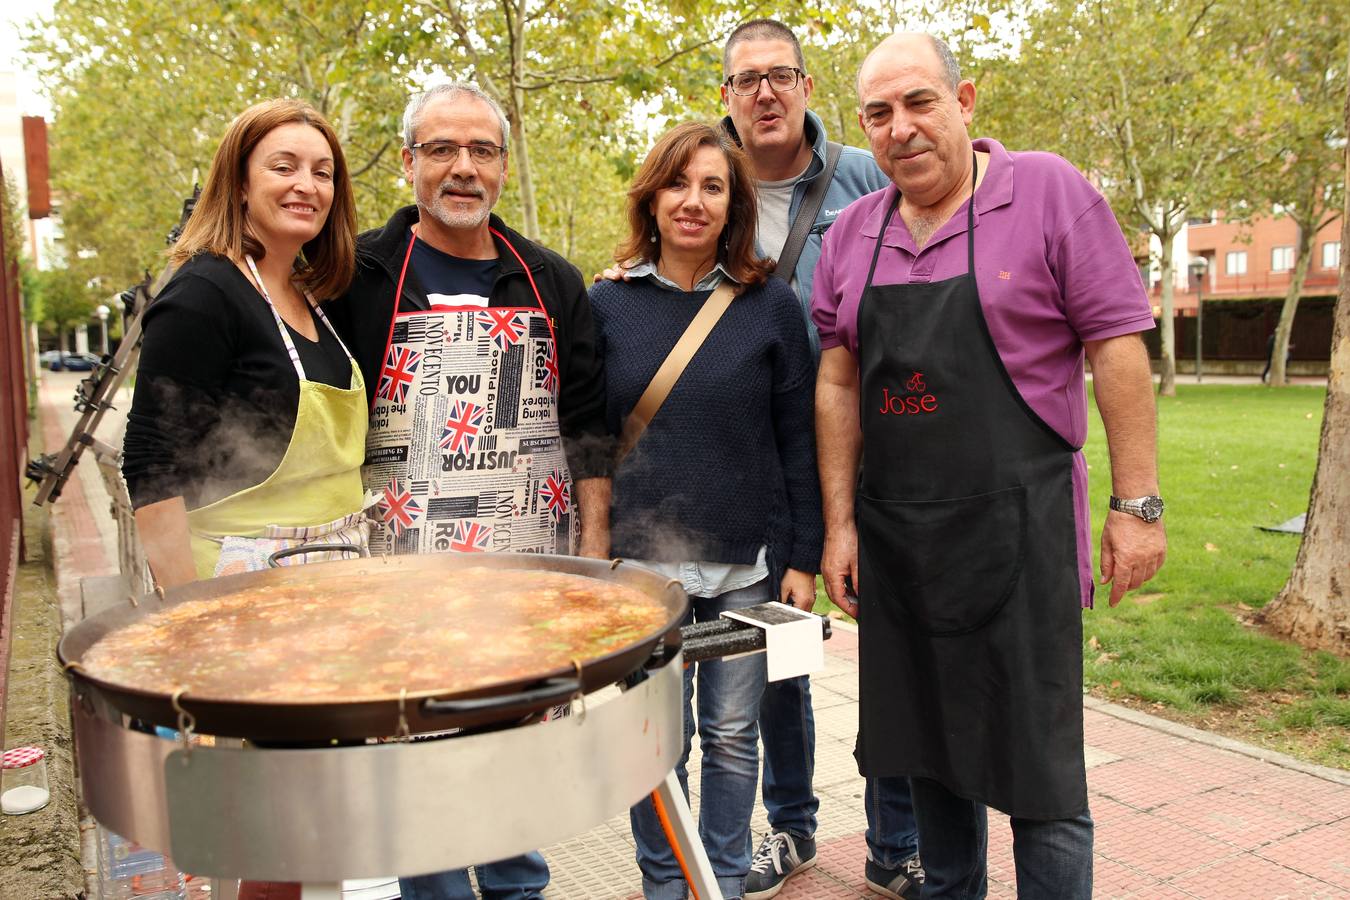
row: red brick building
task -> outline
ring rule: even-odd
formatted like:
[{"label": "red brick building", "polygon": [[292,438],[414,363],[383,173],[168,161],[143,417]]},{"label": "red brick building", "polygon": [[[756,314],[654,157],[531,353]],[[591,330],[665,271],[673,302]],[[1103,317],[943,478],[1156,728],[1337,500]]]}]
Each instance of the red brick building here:
[{"label": "red brick building", "polygon": [[[1298,235],[1295,223],[1287,217],[1258,219],[1249,225],[1226,224],[1218,221],[1189,223],[1187,239],[1190,258],[1204,257],[1210,266],[1204,287],[1206,298],[1222,299],[1283,298],[1292,279]],[[1339,277],[1341,224],[1338,220],[1320,231],[1312,246],[1312,257],[1303,288],[1303,297],[1336,295]]]},{"label": "red brick building", "polygon": [[[1216,219],[1190,221],[1184,236],[1186,251],[1176,248],[1177,286],[1174,296],[1178,371],[1193,371],[1196,349],[1198,299],[1204,296],[1203,353],[1206,371],[1255,374],[1261,371],[1294,270],[1297,235],[1296,223],[1286,217],[1264,217],[1247,224],[1228,224]],[[1329,358],[1333,308],[1338,290],[1341,247],[1339,220],[1319,231],[1311,249],[1312,257],[1303,286],[1291,338],[1291,373],[1307,375],[1326,374]],[[1198,256],[1208,262],[1202,285],[1189,275],[1189,263]],[[1151,285],[1156,311],[1162,288],[1157,281]],[[1156,355],[1157,333],[1150,335],[1150,346]]]}]

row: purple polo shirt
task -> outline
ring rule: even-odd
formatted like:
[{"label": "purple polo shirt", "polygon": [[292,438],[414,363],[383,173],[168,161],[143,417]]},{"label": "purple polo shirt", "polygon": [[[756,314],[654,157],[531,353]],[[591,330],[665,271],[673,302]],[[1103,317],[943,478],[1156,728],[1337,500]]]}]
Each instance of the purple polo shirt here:
[{"label": "purple polo shirt", "polygon": [[[975,266],[981,307],[1003,364],[1026,403],[1073,446],[1080,448],[1086,439],[1087,417],[1083,343],[1149,330],[1155,325],[1139,271],[1108,203],[1069,162],[1046,152],[1009,152],[992,139],[976,139],[975,149],[990,153],[990,166],[975,195]],[[822,350],[841,346],[858,355],[857,312],[872,253],[887,209],[897,203],[898,191],[893,185],[859,199],[842,212],[825,235],[812,293],[812,316],[820,334]],[[920,283],[954,278],[967,272],[967,207],[964,203],[920,250],[897,211],[887,228],[873,280],[875,284]],[[1082,604],[1091,607],[1093,589],[1086,465],[1081,452],[1075,454],[1072,469]]]}]

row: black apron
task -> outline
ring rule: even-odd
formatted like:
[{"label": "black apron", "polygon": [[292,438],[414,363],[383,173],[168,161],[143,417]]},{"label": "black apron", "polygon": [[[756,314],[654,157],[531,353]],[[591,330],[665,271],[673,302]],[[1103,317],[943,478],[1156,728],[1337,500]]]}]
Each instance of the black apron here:
[{"label": "black apron", "polygon": [[1077,816],[1088,807],[1083,753],[1081,615],[1072,483],[1073,447],[1029,409],[1002,363],[982,312],[975,275],[973,188],[967,216],[968,273],[938,283],[871,284],[893,205],[884,218],[860,301],[858,327],[863,448],[856,507],[860,571],[860,730],[856,752],[861,772],[868,777],[911,775],[935,779],[954,793],[1024,819],[1056,819]]}]

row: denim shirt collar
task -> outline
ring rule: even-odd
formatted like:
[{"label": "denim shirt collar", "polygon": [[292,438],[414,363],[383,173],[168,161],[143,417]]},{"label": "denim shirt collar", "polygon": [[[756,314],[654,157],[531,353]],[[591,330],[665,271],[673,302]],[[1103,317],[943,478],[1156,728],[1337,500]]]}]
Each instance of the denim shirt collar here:
[{"label": "denim shirt collar", "polygon": [[[659,273],[655,262],[644,260],[627,270],[627,276],[630,280],[644,278],[665,289],[685,293],[685,289]],[[715,289],[725,278],[734,284],[738,283],[719,261],[710,272],[694,285],[692,292],[709,291]]]}]

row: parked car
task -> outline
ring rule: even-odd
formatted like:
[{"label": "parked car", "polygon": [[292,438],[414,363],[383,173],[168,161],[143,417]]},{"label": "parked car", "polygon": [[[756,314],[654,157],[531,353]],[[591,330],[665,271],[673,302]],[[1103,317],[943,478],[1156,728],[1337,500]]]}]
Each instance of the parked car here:
[{"label": "parked car", "polygon": [[91,371],[100,361],[100,356],[88,353],[64,353],[60,351],[49,351],[40,355],[43,364],[52,371]]}]

